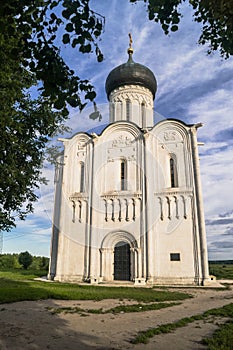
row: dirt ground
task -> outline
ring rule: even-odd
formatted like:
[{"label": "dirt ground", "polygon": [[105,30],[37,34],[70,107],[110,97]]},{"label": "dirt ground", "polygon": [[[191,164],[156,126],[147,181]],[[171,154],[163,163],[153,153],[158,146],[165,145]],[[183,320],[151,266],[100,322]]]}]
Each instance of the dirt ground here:
[{"label": "dirt ground", "polygon": [[134,345],[130,342],[136,335],[138,331],[146,330],[151,327],[176,321],[184,317],[200,314],[209,309],[221,307],[233,302],[233,284],[229,290],[224,289],[220,290],[203,288],[186,289],[188,293],[193,294],[194,298],[182,301],[180,305],[159,310],[134,313],[106,314],[72,314],[66,313],[52,314],[50,308],[69,307],[78,306],[84,309],[102,308],[104,309],[127,303],[127,301],[111,300],[97,301],[61,301],[57,300],[27,301],[0,305],[0,350],[7,350],[48,349],[55,350],[84,350],[97,349],[101,350],[120,349],[159,349],[168,350],[206,349],[201,343],[201,339],[212,334],[221,320],[214,320],[216,322],[198,321],[178,329],[174,333],[158,335],[151,339],[147,345],[141,344]]}]

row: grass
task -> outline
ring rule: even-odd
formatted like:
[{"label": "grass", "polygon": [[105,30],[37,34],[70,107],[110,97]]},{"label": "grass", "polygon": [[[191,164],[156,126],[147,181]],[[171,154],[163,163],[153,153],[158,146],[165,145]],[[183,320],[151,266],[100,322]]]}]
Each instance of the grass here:
[{"label": "grass", "polygon": [[[233,340],[233,302],[221,308],[209,310],[202,314],[184,318],[176,322],[161,325],[155,328],[151,328],[145,331],[139,332],[138,334],[132,342],[133,344],[144,343],[144,344],[148,343],[149,339],[159,334],[172,332],[178,328],[186,326],[188,324],[198,320],[203,320],[211,316],[228,318],[232,319],[228,322],[222,325],[220,325],[218,330],[214,334],[212,338],[206,338],[202,341],[207,345],[209,350],[232,350]],[[220,343],[225,344],[226,347],[220,347],[216,344]],[[228,330],[231,330],[232,334],[228,334]]]},{"label": "grass", "polygon": [[36,274],[29,271],[18,270],[16,273],[13,271],[0,271],[0,303],[6,303],[27,300],[52,299],[75,300],[95,300],[97,301],[105,299],[129,299],[145,303],[171,301],[183,300],[192,297],[190,294],[186,293],[176,292],[177,291],[172,292],[164,290],[159,290],[157,291],[151,288],[112,287],[79,285],[77,284],[34,281],[33,278],[38,276],[38,270]]},{"label": "grass", "polygon": [[15,269],[1,269],[0,272],[0,278],[16,280],[32,280],[37,277],[45,276],[49,273],[45,270],[33,270]]},{"label": "grass", "polygon": [[204,338],[202,341],[203,344],[207,346],[209,350],[232,350],[233,348],[233,320],[232,320],[220,326],[220,328],[216,330],[211,338]]},{"label": "grass", "polygon": [[[90,300],[117,299],[121,300],[125,299],[138,301],[138,304],[128,305],[121,305],[107,310],[97,309],[84,310],[80,308],[64,308],[51,310],[54,312],[79,312],[81,316],[85,316],[89,313],[101,313],[142,312],[150,310],[154,310],[178,304],[173,302],[193,297],[189,294],[175,291],[171,292],[164,288],[157,290],[154,288],[143,288],[91,286],[65,283],[54,283],[34,281],[35,277],[46,275],[46,271],[42,271],[22,270],[18,269],[16,270],[10,270],[0,271],[0,303],[6,303],[27,300],[52,299],[75,300]],[[184,318],[176,322],[162,325],[158,327],[149,329],[143,332],[139,332],[137,336],[131,343],[147,343],[150,338],[158,334],[171,332],[180,327],[184,327],[188,324],[197,320],[203,320],[209,317],[227,317],[229,321],[219,326],[219,329],[214,333],[212,337],[203,339],[203,344],[207,345],[209,350],[233,350],[233,303],[218,309],[212,309],[202,314]],[[233,278],[233,264],[210,264],[210,273],[215,275],[219,278]],[[171,303],[163,303],[166,301],[171,301]],[[3,307],[0,311],[5,309]]]},{"label": "grass", "polygon": [[217,279],[233,279],[233,264],[213,263],[209,262],[209,271],[210,275],[212,275],[216,276]]},{"label": "grass", "polygon": [[83,309],[79,307],[73,307],[53,308],[49,308],[47,309],[51,310],[52,314],[67,313],[83,313],[100,314],[104,314],[111,313],[116,314],[121,313],[142,312],[154,310],[158,310],[164,308],[178,305],[181,303],[177,303],[171,302],[173,303],[161,303],[143,304],[121,305],[105,310],[101,309],[103,308],[97,309]]}]

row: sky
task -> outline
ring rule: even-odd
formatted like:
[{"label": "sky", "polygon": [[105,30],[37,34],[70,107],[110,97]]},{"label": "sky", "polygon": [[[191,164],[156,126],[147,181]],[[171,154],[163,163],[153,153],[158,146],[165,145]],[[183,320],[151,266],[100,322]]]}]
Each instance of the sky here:
[{"label": "sky", "polygon": [[[103,117],[101,121],[94,121],[89,119],[89,115],[94,109],[90,102],[82,113],[74,109],[70,109],[70,118],[66,124],[72,129],[72,134],[62,135],[70,137],[76,131],[88,131],[108,123],[108,104],[105,92],[105,81],[110,71],[115,67],[127,61],[128,33],[132,32],[134,53],[134,61],[149,67],[154,73],[157,80],[158,86],[154,104],[155,114],[155,122],[162,119],[171,118],[179,119],[189,124],[202,122],[204,126],[198,129],[198,141],[205,143],[199,149],[208,248],[209,260],[224,260],[233,259],[233,57],[227,60],[221,58],[219,53],[207,55],[208,47],[197,44],[201,31],[201,26],[193,20],[191,7],[185,3],[181,8],[183,15],[178,31],[167,36],[163,32],[160,26],[147,18],[146,6],[142,0],[135,4],[131,4],[126,0],[91,0],[91,8],[106,18],[105,29],[99,44],[105,60],[101,63],[97,63],[95,54],[82,54],[68,46],[61,46],[61,53],[71,67],[78,73],[81,78],[89,79],[96,89],[97,95],[96,102]],[[43,168],[43,174],[48,180],[48,185],[42,185],[37,193],[39,199],[35,206],[34,213],[29,215],[26,220],[17,222],[17,227],[10,232],[3,232],[3,253],[15,253],[27,250],[34,255],[49,256],[52,227],[53,197],[53,184],[54,168],[46,161]],[[52,143],[58,143],[55,139]]]}]

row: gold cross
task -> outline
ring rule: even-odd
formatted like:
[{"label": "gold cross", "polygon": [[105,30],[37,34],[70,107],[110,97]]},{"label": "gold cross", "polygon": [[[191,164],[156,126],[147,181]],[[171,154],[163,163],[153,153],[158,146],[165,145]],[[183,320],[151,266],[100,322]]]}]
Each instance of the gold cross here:
[{"label": "gold cross", "polygon": [[131,49],[132,45],[132,41],[133,42],[131,33],[127,34],[129,35],[129,46]]}]

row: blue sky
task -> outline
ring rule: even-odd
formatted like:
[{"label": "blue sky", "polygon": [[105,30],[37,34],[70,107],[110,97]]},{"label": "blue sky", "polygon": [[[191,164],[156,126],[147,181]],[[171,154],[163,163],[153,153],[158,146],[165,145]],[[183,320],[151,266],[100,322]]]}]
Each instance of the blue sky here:
[{"label": "blue sky", "polygon": [[[186,4],[182,6],[183,17],[178,31],[168,36],[164,35],[159,25],[148,20],[145,6],[143,1],[131,5],[127,0],[91,0],[92,8],[106,17],[106,24],[100,45],[105,58],[101,64],[97,62],[94,54],[82,55],[77,50],[62,46],[61,51],[66,60],[79,74],[80,78],[89,78],[96,88],[97,96],[96,102],[103,116],[102,122],[92,121],[88,117],[93,110],[91,103],[81,114],[75,109],[70,109],[70,119],[67,124],[72,128],[73,132],[92,129],[108,122],[108,105],[104,87],[107,75],[114,67],[127,61],[128,33],[131,32],[133,37],[134,60],[149,67],[155,74],[158,84],[158,88],[154,104],[156,120],[163,118],[176,118],[188,123],[204,122],[204,126],[198,130],[198,139],[205,144],[199,148],[206,224],[209,259],[233,259],[233,82],[233,58],[226,60],[222,59],[217,52],[210,56],[206,54],[208,47],[198,46],[197,42],[200,35],[201,26],[193,21],[191,8]],[[54,169],[45,161],[43,172],[50,182],[47,186],[42,185],[38,193],[39,199],[35,206],[35,210],[24,222],[18,222],[17,228],[9,232],[4,233],[3,244],[3,253],[29,250],[32,254],[49,256],[52,219],[53,195],[53,179]]]}]

